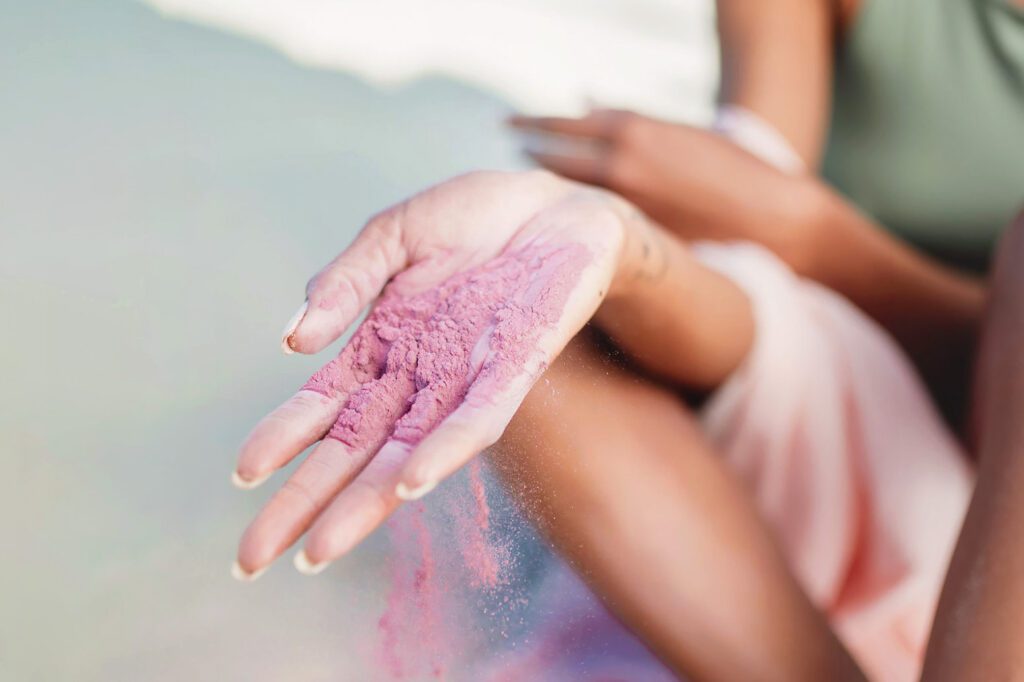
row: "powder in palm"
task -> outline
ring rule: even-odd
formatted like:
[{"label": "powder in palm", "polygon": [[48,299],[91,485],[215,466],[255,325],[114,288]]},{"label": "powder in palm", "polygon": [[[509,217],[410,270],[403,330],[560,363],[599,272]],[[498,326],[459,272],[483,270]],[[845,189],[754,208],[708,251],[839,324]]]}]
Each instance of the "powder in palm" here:
[{"label": "powder in palm", "polygon": [[461,403],[475,380],[474,398],[485,401],[497,395],[510,379],[524,371],[536,353],[540,336],[554,327],[581,272],[591,258],[586,248],[577,244],[553,246],[531,244],[450,278],[436,288],[411,296],[400,296],[402,276],[397,277],[340,355],[311,377],[304,388],[329,396],[348,394],[349,399],[329,435],[356,449],[379,447],[388,437],[414,445]]}]

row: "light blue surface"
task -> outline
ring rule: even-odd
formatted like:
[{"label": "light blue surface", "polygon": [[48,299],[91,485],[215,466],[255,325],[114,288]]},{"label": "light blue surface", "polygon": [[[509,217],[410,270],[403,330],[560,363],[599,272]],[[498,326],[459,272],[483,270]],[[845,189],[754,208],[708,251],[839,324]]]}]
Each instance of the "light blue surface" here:
[{"label": "light blue surface", "polygon": [[385,94],[342,74],[306,70],[261,47],[221,33],[171,22],[128,0],[0,2],[0,404],[3,596],[0,605],[0,678],[14,680],[366,680],[359,634],[373,629],[380,609],[382,543],[371,543],[318,579],[303,578],[283,563],[253,585],[236,584],[227,575],[238,534],[271,490],[238,493],[227,484],[237,445],[255,419],[288,395],[321,360],[280,355],[278,331],[301,301],[305,279],[348,242],[369,213],[439,178],[474,167],[515,167],[514,143],[499,132],[504,105],[451,82],[431,80]]}]

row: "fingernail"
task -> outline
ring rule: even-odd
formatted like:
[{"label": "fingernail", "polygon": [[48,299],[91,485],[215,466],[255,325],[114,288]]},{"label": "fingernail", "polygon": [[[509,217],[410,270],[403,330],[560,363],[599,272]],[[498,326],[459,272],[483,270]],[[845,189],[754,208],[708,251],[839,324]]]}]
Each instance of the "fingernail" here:
[{"label": "fingernail", "polygon": [[232,577],[241,582],[252,582],[259,578],[269,567],[269,565],[262,568],[254,572],[250,573],[244,570],[238,561],[236,559],[231,568],[231,573]]},{"label": "fingernail", "polygon": [[301,573],[305,575],[316,575],[322,572],[330,562],[312,563],[304,550],[302,550],[295,555],[293,562],[296,569]]},{"label": "fingernail", "polygon": [[231,481],[234,486],[240,489],[247,490],[253,489],[259,486],[267,480],[272,474],[272,472],[263,475],[254,479],[245,479],[241,477],[237,471],[233,471],[231,477]]},{"label": "fingernail", "polygon": [[437,480],[431,480],[416,487],[411,487],[400,481],[396,487],[395,493],[398,498],[407,501],[413,501],[421,498],[433,490],[437,485]]},{"label": "fingernail", "polygon": [[282,349],[285,354],[292,354],[296,351],[290,346],[291,337],[304,317],[308,309],[308,300],[303,303],[284,328],[281,341]]}]

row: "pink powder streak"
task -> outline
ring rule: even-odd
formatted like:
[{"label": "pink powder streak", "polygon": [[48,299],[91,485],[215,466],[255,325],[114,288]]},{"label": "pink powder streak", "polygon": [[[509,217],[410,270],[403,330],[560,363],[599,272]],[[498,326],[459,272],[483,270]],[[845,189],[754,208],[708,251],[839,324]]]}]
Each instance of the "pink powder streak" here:
[{"label": "pink powder streak", "polygon": [[468,513],[461,509],[456,509],[454,515],[458,524],[460,551],[469,574],[471,586],[476,588],[495,589],[505,582],[509,559],[507,547],[492,544],[489,537],[490,525],[490,513],[480,459],[474,459],[468,466],[469,491],[472,497],[473,509]]},{"label": "pink powder streak", "polygon": [[444,676],[446,661],[452,657],[450,632],[443,623],[443,594],[440,583],[437,579],[438,567],[434,555],[434,540],[425,520],[425,509],[422,503],[418,503],[392,519],[389,525],[394,540],[402,546],[390,559],[392,584],[387,601],[387,609],[378,621],[379,641],[379,661],[382,668],[392,679],[421,679],[424,675],[439,679]]}]

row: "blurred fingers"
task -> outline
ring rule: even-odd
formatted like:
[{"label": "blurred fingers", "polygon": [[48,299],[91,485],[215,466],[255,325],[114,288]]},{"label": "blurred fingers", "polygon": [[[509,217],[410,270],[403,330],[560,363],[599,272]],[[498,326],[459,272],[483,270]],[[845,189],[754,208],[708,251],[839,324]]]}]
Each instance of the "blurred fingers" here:
[{"label": "blurred fingers", "polygon": [[525,154],[540,166],[566,178],[591,185],[606,186],[607,180],[607,159],[605,155],[597,154],[582,154],[556,153],[535,149],[526,149]]},{"label": "blurred fingers", "polygon": [[614,140],[621,128],[633,114],[623,111],[600,109],[579,118],[563,117],[540,117],[517,115],[510,116],[507,120],[508,125],[517,130],[595,139],[610,142]]}]

